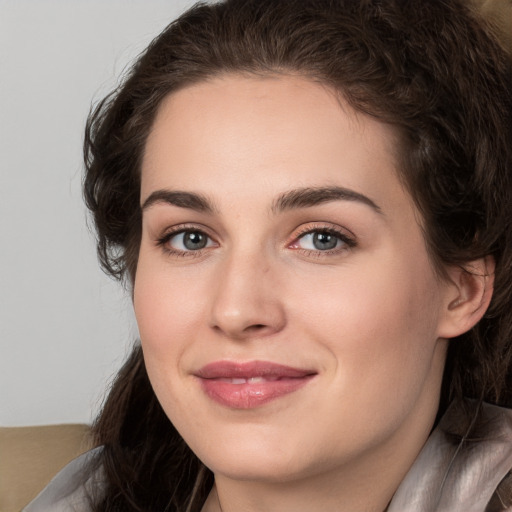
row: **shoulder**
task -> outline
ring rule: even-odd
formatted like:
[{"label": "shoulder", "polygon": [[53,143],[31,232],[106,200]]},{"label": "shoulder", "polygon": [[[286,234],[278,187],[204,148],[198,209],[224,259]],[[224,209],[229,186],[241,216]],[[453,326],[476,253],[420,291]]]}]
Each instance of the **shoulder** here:
[{"label": "shoulder", "polygon": [[484,403],[480,404],[474,401],[465,401],[451,406],[429,438],[412,467],[399,487],[389,507],[389,512],[396,512],[406,510],[410,512],[444,511],[457,512],[501,512],[512,510],[512,410]]},{"label": "shoulder", "polygon": [[96,463],[97,457],[101,451],[101,446],[85,453],[72,461],[59,472],[42,492],[29,504],[24,508],[23,512],[91,512],[91,498],[102,490],[102,472]]}]

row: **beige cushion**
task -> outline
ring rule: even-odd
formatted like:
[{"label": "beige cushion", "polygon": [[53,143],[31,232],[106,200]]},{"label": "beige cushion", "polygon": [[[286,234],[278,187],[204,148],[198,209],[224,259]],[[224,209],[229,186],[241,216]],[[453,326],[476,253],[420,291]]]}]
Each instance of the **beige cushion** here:
[{"label": "beige cushion", "polygon": [[479,10],[496,25],[499,30],[499,36],[506,47],[512,52],[512,0],[472,0]]},{"label": "beige cushion", "polygon": [[91,447],[91,441],[89,437],[90,428],[86,425],[79,424],[21,427],[0,427],[0,512],[18,512],[40,492],[57,472],[71,460]]}]

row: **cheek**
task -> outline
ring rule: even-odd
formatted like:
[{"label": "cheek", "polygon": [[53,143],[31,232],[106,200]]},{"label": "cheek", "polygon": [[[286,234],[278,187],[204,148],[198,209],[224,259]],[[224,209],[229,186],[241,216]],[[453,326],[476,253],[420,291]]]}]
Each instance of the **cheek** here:
[{"label": "cheek", "polygon": [[[416,264],[408,266],[397,261],[382,268],[366,268],[364,272],[347,273],[342,280],[317,281],[312,293],[313,300],[308,301],[300,318],[308,318],[302,321],[301,331],[316,342],[319,352],[323,353],[322,361],[327,361],[326,374],[330,376],[326,382],[328,400],[317,404],[316,418],[324,418],[325,426],[336,438],[342,437],[357,446],[361,439],[377,441],[399,428],[426,392],[434,400],[438,393],[443,371],[444,351],[437,348],[436,327],[438,300],[435,278],[428,272],[429,266],[424,267],[418,276]],[[395,277],[394,271],[398,271],[400,277]]]},{"label": "cheek", "polygon": [[142,250],[134,286],[134,308],[139,330],[144,359],[149,378],[156,395],[168,416],[177,428],[188,421],[193,421],[189,416],[191,410],[195,410],[193,403],[198,400],[183,383],[189,377],[183,373],[183,361],[187,358],[188,348],[194,344],[194,335],[199,330],[198,319],[204,318],[204,308],[197,299],[199,283],[176,272],[170,272],[164,261],[146,260]]},{"label": "cheek", "polygon": [[180,350],[180,346],[185,344],[190,336],[198,327],[198,321],[203,316],[204,306],[201,302],[201,297],[205,297],[201,279],[193,279],[184,272],[170,272],[164,261],[147,258],[142,250],[134,286],[134,308],[143,347],[146,353],[157,352],[162,355],[166,352],[175,352]]},{"label": "cheek", "polygon": [[366,397],[379,399],[381,392],[406,393],[428,373],[437,342],[436,331],[439,307],[439,298],[437,282],[427,260],[422,261],[401,259],[395,254],[387,258],[383,254],[378,260],[380,265],[359,265],[346,269],[343,275],[327,279],[311,280],[314,284],[306,304],[302,304],[302,315],[297,311],[296,318],[304,318],[302,329],[322,342],[324,349],[330,352],[332,361],[337,365],[335,374],[341,389],[357,385],[358,391],[367,390]]},{"label": "cheek", "polygon": [[170,417],[176,416],[176,404],[172,396],[181,396],[188,391],[178,387],[183,378],[183,361],[189,346],[193,345],[192,338],[198,328],[197,321],[202,316],[199,311],[202,307],[194,297],[199,293],[197,281],[177,278],[177,273],[170,272],[168,266],[163,262],[147,258],[142,249],[134,286],[134,308],[139,330],[144,359],[150,381],[160,402]]}]

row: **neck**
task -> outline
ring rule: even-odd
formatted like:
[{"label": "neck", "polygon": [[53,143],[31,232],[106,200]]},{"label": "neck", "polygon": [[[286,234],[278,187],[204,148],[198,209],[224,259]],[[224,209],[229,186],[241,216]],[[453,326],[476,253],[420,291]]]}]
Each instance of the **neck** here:
[{"label": "neck", "polygon": [[224,481],[220,479],[213,488],[204,507],[202,512],[262,512],[271,510],[273,512],[308,512],[321,510],[327,512],[384,512],[394,492],[395,488],[389,488],[377,496],[374,487],[376,480],[368,477],[368,482],[362,485],[358,482],[360,488],[349,487],[349,482],[339,483],[321,481],[316,485],[311,480],[306,484],[301,482],[287,483],[272,485],[245,482],[243,486]]}]

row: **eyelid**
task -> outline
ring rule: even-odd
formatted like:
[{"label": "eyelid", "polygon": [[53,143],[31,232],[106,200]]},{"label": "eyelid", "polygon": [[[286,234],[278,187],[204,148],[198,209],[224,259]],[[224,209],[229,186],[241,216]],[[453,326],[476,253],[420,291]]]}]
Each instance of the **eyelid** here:
[{"label": "eyelid", "polygon": [[294,233],[294,238],[299,238],[305,234],[317,231],[331,232],[342,235],[347,238],[355,240],[356,236],[353,232],[346,228],[329,222],[315,221],[304,224],[299,227],[297,232]]},{"label": "eyelid", "polygon": [[[346,228],[331,223],[323,222],[312,222],[301,226],[293,235],[292,241],[287,246],[292,248],[292,249],[310,254],[314,254],[318,256],[339,253],[355,247],[357,244],[357,239],[354,233]],[[338,237],[345,245],[344,247],[324,250],[316,249],[314,250],[291,246],[307,235],[315,232],[319,233],[321,232],[333,234],[333,235]]]},{"label": "eyelid", "polygon": [[214,246],[218,246],[218,243],[213,235],[211,234],[209,229],[200,224],[184,223],[185,224],[180,224],[167,228],[156,238],[155,243],[156,246],[161,248],[166,254],[177,256],[192,257],[196,257],[202,255],[206,250],[210,250],[213,246],[208,246],[201,249],[193,250],[181,250],[169,247],[168,243],[173,237],[185,232],[198,232],[203,234],[209,238],[214,244]]}]

